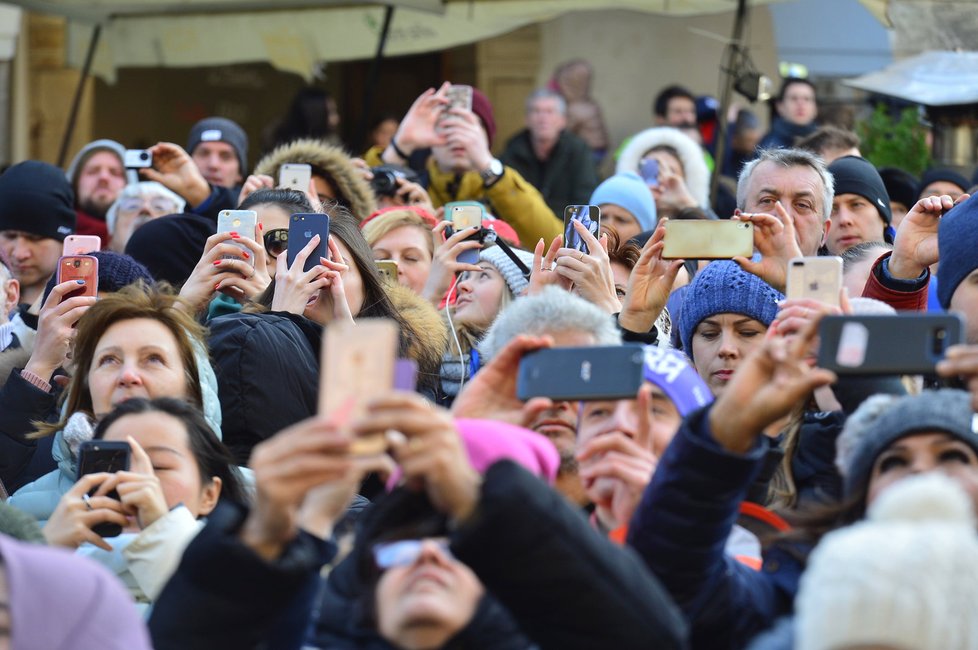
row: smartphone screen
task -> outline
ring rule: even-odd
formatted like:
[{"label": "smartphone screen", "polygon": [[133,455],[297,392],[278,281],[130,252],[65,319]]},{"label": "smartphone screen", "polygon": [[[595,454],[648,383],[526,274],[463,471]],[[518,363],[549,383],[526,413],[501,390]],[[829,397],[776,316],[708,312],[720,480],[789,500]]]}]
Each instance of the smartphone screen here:
[{"label": "smartphone screen", "polygon": [[[446,204],[446,210],[448,210],[451,218],[453,231],[458,232],[465,229],[481,226],[484,216],[484,209],[481,204],[475,204],[462,202],[454,203]],[[473,249],[460,252],[456,258],[458,262],[466,264],[478,264],[480,256],[480,249]],[[478,239],[479,235],[474,234],[466,240]]]},{"label": "smartphone screen", "polygon": [[304,265],[304,270],[309,271],[321,263],[321,258],[328,258],[329,216],[321,213],[297,213],[290,218],[288,237],[287,260],[290,268],[294,263],[297,255],[317,234],[320,238],[316,249],[307,258]]},{"label": "smartphone screen", "polygon": [[63,246],[63,256],[81,255],[85,255],[101,250],[101,238],[96,235],[70,235],[65,238]]},{"label": "smartphone screen", "polygon": [[[242,236],[255,240],[257,223],[257,212],[249,210],[222,210],[218,215],[217,232],[223,233],[230,232],[235,232]],[[232,241],[230,242],[249,254],[247,258],[236,257],[232,255],[225,255],[222,259],[240,259],[250,263],[254,268],[255,262],[255,257],[243,243]]]},{"label": "smartphone screen", "polygon": [[75,297],[96,297],[98,290],[98,259],[88,255],[73,255],[60,258],[58,264],[57,283],[61,283],[73,280],[84,280],[84,285],[80,285],[78,289],[70,292],[64,296],[63,300]]},{"label": "smartphone screen", "polygon": [[651,187],[657,187],[659,184],[659,161],[653,158],[649,158],[641,161],[639,167],[641,176],[647,185]]},{"label": "smartphone screen", "polygon": [[472,107],[472,87],[468,85],[450,85],[446,92],[446,96],[449,102],[439,116],[437,121],[440,123],[449,115],[448,110],[454,108],[459,108],[464,110],[471,111]]},{"label": "smartphone screen", "polygon": [[307,164],[296,164],[288,163],[281,166],[279,172],[278,188],[289,189],[305,193],[308,189],[311,178],[311,166]]},{"label": "smartphone screen", "polygon": [[579,220],[596,239],[600,235],[600,207],[592,205],[571,205],[565,207],[564,216],[564,247],[573,248],[588,254],[589,250],[586,243],[574,227],[573,222]]}]

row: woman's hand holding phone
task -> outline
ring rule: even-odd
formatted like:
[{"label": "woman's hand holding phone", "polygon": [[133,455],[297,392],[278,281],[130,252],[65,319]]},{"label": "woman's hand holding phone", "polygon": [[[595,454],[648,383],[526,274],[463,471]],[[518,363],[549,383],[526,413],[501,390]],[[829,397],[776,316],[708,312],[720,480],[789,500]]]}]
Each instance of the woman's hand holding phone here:
[{"label": "woman's hand holding phone", "polygon": [[329,287],[333,278],[325,273],[329,270],[322,264],[327,260],[321,259],[321,263],[304,272],[304,266],[308,258],[317,248],[320,240],[319,235],[314,235],[297,255],[291,267],[288,267],[287,255],[279,255],[277,259],[274,294],[271,307],[272,311],[282,311],[300,315],[304,313],[306,307],[317,292]]},{"label": "woman's hand holding phone", "polygon": [[479,272],[478,265],[459,262],[457,258],[464,251],[481,249],[483,244],[474,240],[468,240],[478,229],[478,227],[464,229],[454,233],[448,239],[443,239],[446,228],[452,225],[450,221],[441,221],[432,231],[435,247],[432,263],[422,296],[437,307],[438,307],[448,291],[455,276],[459,273],[467,271]]},{"label": "woman's hand holding phone", "polygon": [[39,315],[37,332],[32,353],[24,369],[46,380],[50,378],[57,369],[67,365],[72,343],[76,334],[75,325],[82,316],[96,301],[96,297],[80,296],[65,299],[65,296],[78,289],[78,281],[72,280],[55,285],[42,306]]},{"label": "woman's hand holding phone", "polygon": [[[114,475],[107,473],[94,473],[82,476],[61,498],[51,516],[43,527],[42,532],[48,544],[75,549],[83,543],[88,542],[104,550],[111,551],[113,547],[91,529],[99,524],[110,523],[124,527],[129,524],[125,509],[121,502],[106,495],[113,489],[115,483],[110,481]],[[87,495],[95,490],[92,496]]]},{"label": "woman's hand holding phone", "polygon": [[349,270],[349,266],[345,262],[341,252],[331,235],[328,240],[329,259],[322,258],[321,262],[326,268],[324,275],[329,281],[329,295],[332,306],[332,321],[346,320],[353,323],[354,317],[347,299],[343,283],[343,275]]},{"label": "woman's hand holding phone", "polygon": [[[265,258],[263,247],[261,260],[255,259],[256,263],[253,267],[244,255],[256,255],[256,243],[233,232],[222,232],[210,236],[207,240],[201,257],[191,274],[180,290],[179,303],[183,309],[195,317],[205,311],[215,292],[230,286],[235,282],[245,278],[254,281],[255,289],[267,276],[264,263],[258,263]],[[232,240],[240,242],[254,252],[250,253],[231,243]],[[236,292],[246,298],[240,288],[229,291],[233,298]],[[268,279],[258,293],[271,281]],[[227,255],[236,259],[226,259]],[[248,286],[243,283],[237,283],[241,286]]]},{"label": "woman's hand holding phone", "polygon": [[[233,239],[249,249],[249,255],[254,261],[254,265],[238,260],[218,259],[211,265],[218,269],[234,268],[241,274],[230,273],[228,277],[219,280],[215,286],[215,291],[223,293],[243,304],[255,298],[265,290],[271,282],[267,269],[267,254],[262,243],[246,236],[240,236]],[[261,238],[262,226],[259,222],[258,227],[258,237]],[[239,249],[239,255],[246,252]]]},{"label": "woman's hand holding phone", "polygon": [[544,287],[552,285],[558,286],[568,291],[572,289],[572,282],[561,274],[557,273],[555,263],[560,250],[568,250],[562,248],[564,240],[563,235],[558,235],[547,248],[544,240],[540,239],[534,249],[534,260],[529,283],[526,293],[529,296],[535,295],[542,291]]},{"label": "woman's hand holding phone", "polygon": [[112,473],[102,487],[102,491],[117,490],[125,513],[135,517],[140,529],[144,529],[168,513],[169,509],[159,480],[154,471],[151,460],[143,448],[130,436],[127,441],[132,451],[129,470]]},{"label": "woman's hand holding phone", "polygon": [[665,224],[667,220],[663,219],[645,245],[637,262],[630,273],[626,290],[618,320],[620,327],[633,332],[648,332],[652,327],[665,307],[679,271],[683,265],[683,260],[663,260],[662,253],[664,248]]},{"label": "woman's hand holding phone", "polygon": [[572,283],[572,291],[611,314],[620,312],[621,304],[615,291],[614,280],[607,251],[607,235],[602,234],[599,241],[582,222],[577,219],[570,221],[578,235],[586,244],[589,252],[586,254],[576,249],[568,248],[559,248],[557,252],[555,273]]}]

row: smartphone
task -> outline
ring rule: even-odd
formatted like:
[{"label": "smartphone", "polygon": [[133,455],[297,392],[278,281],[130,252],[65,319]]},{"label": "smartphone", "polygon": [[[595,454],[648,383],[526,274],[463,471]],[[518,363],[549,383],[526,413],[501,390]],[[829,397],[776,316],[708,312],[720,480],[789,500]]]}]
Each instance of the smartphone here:
[{"label": "smartphone", "polygon": [[292,267],[297,256],[315,235],[319,235],[319,242],[316,249],[307,258],[304,265],[304,271],[310,271],[316,266],[321,264],[320,258],[328,258],[329,215],[320,213],[296,213],[290,218],[287,254],[288,267]]},{"label": "smartphone", "polygon": [[819,328],[820,342],[817,365],[841,375],[904,375],[933,374],[935,365],[944,358],[948,347],[964,342],[964,320],[957,314],[916,314],[827,316],[822,319]]},{"label": "smartphone", "polygon": [[[223,210],[218,213],[217,229],[218,233],[237,232],[240,236],[256,240],[257,212],[249,210]],[[255,262],[255,256],[244,244],[232,240],[230,242],[248,254],[248,258],[242,258],[254,268]],[[221,259],[243,259],[232,255],[226,255]]]},{"label": "smartphone", "polygon": [[648,186],[653,187],[657,187],[659,184],[659,161],[653,158],[649,158],[641,161],[639,167],[640,175]]},{"label": "smartphone", "polygon": [[787,274],[786,295],[787,299],[809,298],[838,307],[840,306],[840,294],[843,277],[843,260],[839,257],[801,257],[790,260]]},{"label": "smartphone", "polygon": [[125,168],[130,169],[148,168],[152,166],[153,160],[151,151],[146,150],[125,150],[123,159]]},{"label": "smartphone", "polygon": [[[103,472],[112,473],[128,470],[130,466],[131,449],[128,443],[119,441],[90,440],[82,443],[79,449],[78,477],[88,474]],[[113,523],[101,523],[92,528],[93,532],[103,537],[115,537],[122,533],[122,527]],[[118,492],[114,490],[105,495],[116,500],[120,499]],[[88,495],[93,495],[99,488],[94,488]]]},{"label": "smartphone", "polygon": [[[368,402],[387,393],[394,387],[396,358],[399,346],[399,330],[394,320],[365,318],[354,323],[336,322],[326,327],[322,349],[318,410],[319,414],[329,416],[337,415],[342,422],[350,422],[363,416]],[[360,437],[352,444],[351,453],[355,455],[381,454],[388,446],[384,434]]]},{"label": "smartphone", "polygon": [[68,293],[63,297],[62,302],[70,298],[87,296],[96,297],[98,290],[98,259],[89,255],[72,255],[59,258],[57,277],[58,284],[72,280],[85,280],[84,284],[77,289]]},{"label": "smartphone", "polygon": [[448,116],[448,110],[452,108],[460,108],[464,110],[471,111],[472,107],[472,95],[473,97],[472,87],[468,85],[452,85],[447,89],[446,96],[449,103],[445,105],[443,110],[437,120],[439,123]]},{"label": "smartphone", "polygon": [[389,283],[394,284],[398,284],[398,265],[396,261],[390,260],[376,260],[375,263],[382,278]]},{"label": "smartphone", "polygon": [[311,178],[311,166],[308,164],[299,164],[287,163],[282,165],[279,170],[278,188],[291,189],[304,193],[308,191],[309,185]]},{"label": "smartphone", "polygon": [[62,256],[85,255],[101,250],[101,238],[96,235],[68,235],[64,241]]},{"label": "smartphone", "polygon": [[[445,206],[451,218],[453,232],[458,232],[467,228],[481,226],[484,216],[484,207],[476,202],[451,202]],[[458,262],[468,264],[478,264],[480,256],[480,249],[462,251],[456,258]],[[466,239],[466,241],[479,239],[480,234],[476,233]]]},{"label": "smartphone", "polygon": [[564,214],[564,247],[573,248],[587,254],[589,253],[588,246],[573,226],[573,221],[580,221],[596,239],[600,235],[600,207],[593,205],[570,205],[565,207]]},{"label": "smartphone", "polygon": [[517,397],[524,402],[535,397],[547,397],[557,401],[583,401],[629,399],[635,399],[643,380],[644,346],[637,344],[626,344],[619,346],[556,348],[542,349],[524,356],[520,363],[517,380]]},{"label": "smartphone", "polygon": [[729,259],[736,256],[751,257],[754,251],[753,234],[753,223],[734,220],[668,220],[665,225],[663,259]]}]

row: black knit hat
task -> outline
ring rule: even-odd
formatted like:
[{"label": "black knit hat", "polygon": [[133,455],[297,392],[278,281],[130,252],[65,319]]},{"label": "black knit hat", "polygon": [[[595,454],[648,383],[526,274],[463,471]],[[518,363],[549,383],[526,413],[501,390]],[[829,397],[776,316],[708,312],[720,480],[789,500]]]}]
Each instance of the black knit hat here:
[{"label": "black knit hat", "polygon": [[951,183],[959,187],[963,193],[968,191],[970,184],[965,176],[952,169],[945,168],[929,169],[922,175],[918,189],[917,199],[921,198],[923,192],[930,184],[941,181]]},{"label": "black knit hat", "polygon": [[892,221],[892,215],[890,207],[890,198],[880,174],[870,162],[863,158],[855,156],[847,156],[834,160],[828,167],[828,171],[833,175],[836,196],[849,193],[864,197],[874,205],[886,225],[890,225]]},{"label": "black knit hat", "polygon": [[[116,292],[129,285],[141,281],[151,285],[155,280],[146,267],[129,256],[111,251],[96,251],[88,254],[98,259],[98,291],[103,292]],[[45,288],[43,302],[57,284],[56,273],[49,280]]]},{"label": "black knit hat", "polygon": [[215,221],[191,214],[177,214],[150,220],[136,230],[127,242],[125,253],[145,265],[157,280],[165,281],[175,286],[181,286],[190,275],[200,259],[208,237],[216,232]]},{"label": "black knit hat", "polygon": [[0,231],[9,230],[18,231],[61,241],[75,232],[76,216],[72,189],[62,170],[50,164],[38,161],[29,160],[14,165],[0,176]]},{"label": "black knit hat", "polygon": [[240,167],[239,171],[243,178],[248,175],[247,161],[248,145],[247,135],[239,125],[231,120],[221,117],[209,117],[198,121],[191,129],[186,150],[191,156],[195,148],[202,142],[224,142],[231,145],[236,152]]},{"label": "black knit hat", "polygon": [[919,184],[917,178],[905,170],[895,167],[886,167],[878,170],[891,201],[903,204],[909,210],[916,203]]}]

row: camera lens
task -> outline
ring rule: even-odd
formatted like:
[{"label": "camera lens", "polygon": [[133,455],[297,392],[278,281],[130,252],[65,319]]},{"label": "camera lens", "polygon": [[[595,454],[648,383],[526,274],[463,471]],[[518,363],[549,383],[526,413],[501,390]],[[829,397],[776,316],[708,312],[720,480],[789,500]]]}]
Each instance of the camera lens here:
[{"label": "camera lens", "polygon": [[74,260],[73,266],[76,268],[80,267],[80,260]]},{"label": "camera lens", "polygon": [[145,161],[149,159],[149,155],[148,152],[142,151],[144,152],[141,152],[139,157],[141,161],[142,160]]}]

